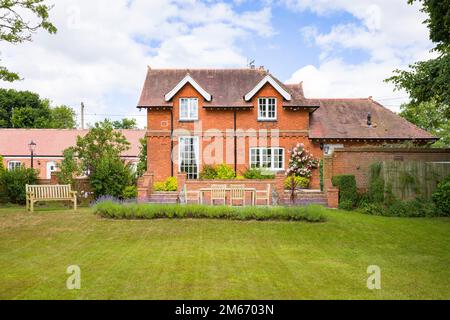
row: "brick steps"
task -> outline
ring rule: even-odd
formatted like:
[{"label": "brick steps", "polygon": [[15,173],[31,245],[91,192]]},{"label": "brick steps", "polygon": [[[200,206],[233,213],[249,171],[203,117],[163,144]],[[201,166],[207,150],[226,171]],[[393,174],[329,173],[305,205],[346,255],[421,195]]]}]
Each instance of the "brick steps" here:
[{"label": "brick steps", "polygon": [[[315,204],[326,206],[328,205],[327,195],[319,190],[303,190],[297,192],[295,202],[294,200],[294,205],[298,205],[302,206],[306,205]],[[290,197],[290,192],[285,190],[283,201],[282,199],[282,204],[287,205],[292,205]]]}]

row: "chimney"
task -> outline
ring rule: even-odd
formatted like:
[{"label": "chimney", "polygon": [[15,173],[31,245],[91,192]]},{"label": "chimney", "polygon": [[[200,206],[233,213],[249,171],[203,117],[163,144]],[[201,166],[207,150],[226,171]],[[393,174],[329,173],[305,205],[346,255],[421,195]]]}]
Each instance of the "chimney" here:
[{"label": "chimney", "polygon": [[368,112],[367,117],[367,124],[370,128],[372,125],[372,117],[370,112]]}]

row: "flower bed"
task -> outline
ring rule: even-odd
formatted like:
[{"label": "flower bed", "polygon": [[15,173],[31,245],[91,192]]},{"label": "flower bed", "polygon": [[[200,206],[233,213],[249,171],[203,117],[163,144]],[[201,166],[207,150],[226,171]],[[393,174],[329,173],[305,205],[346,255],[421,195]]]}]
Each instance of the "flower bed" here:
[{"label": "flower bed", "polygon": [[217,206],[191,205],[144,204],[123,204],[111,201],[106,201],[94,205],[94,213],[104,218],[121,219],[157,219],[161,218],[178,219],[186,218],[201,219],[217,219],[240,220],[257,220],[261,221],[268,220],[293,221],[322,222],[326,220],[325,215],[325,208],[314,205],[303,207],[239,207]]}]

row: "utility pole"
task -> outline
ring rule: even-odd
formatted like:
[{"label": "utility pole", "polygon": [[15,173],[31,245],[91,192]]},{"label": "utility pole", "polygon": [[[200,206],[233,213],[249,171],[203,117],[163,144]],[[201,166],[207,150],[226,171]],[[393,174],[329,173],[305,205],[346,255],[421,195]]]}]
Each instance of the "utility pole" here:
[{"label": "utility pole", "polygon": [[83,102],[81,102],[81,129],[84,130],[84,109],[85,107]]}]

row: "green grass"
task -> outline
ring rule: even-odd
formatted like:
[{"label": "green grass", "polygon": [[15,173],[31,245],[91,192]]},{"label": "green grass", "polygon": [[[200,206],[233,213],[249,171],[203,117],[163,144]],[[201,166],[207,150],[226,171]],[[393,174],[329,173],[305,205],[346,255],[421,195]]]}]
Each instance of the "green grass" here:
[{"label": "green grass", "polygon": [[279,206],[267,207],[248,207],[213,206],[195,205],[157,204],[121,204],[110,201],[106,201],[94,205],[94,213],[104,218],[123,219],[156,219],[163,218],[184,219],[188,218],[197,219],[215,219],[238,220],[255,220],[264,221],[268,220],[322,222],[325,221],[325,208],[318,205],[313,205],[302,207],[283,207]]},{"label": "green grass", "polygon": [[[44,210],[29,214],[22,208],[0,208],[0,299],[281,299],[450,299],[450,218],[390,218],[327,210],[325,223],[173,219],[141,220],[111,220],[98,217],[88,208],[75,213],[69,210]],[[371,291],[366,288],[367,265],[381,266],[382,289]],[[66,267],[78,264],[81,268],[81,290],[66,290]]]}]

